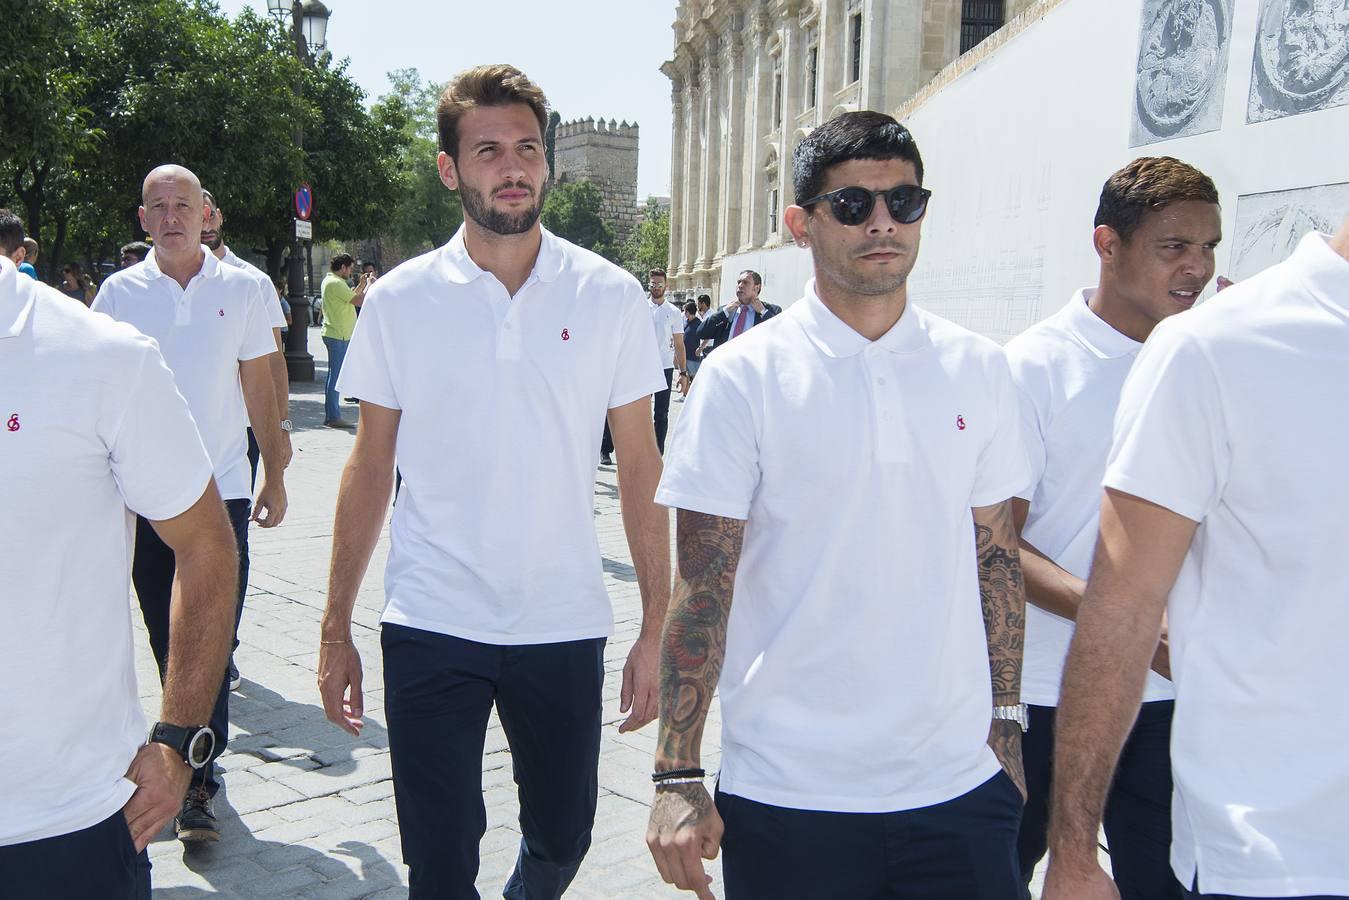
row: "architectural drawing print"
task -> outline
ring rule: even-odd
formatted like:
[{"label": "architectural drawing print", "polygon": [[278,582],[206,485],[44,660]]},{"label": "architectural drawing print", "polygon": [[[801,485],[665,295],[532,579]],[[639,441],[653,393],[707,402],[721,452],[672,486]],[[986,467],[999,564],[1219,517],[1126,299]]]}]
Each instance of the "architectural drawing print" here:
[{"label": "architectural drawing print", "polygon": [[1238,201],[1236,231],[1229,277],[1237,281],[1248,278],[1287,258],[1306,234],[1314,230],[1329,233],[1335,232],[1349,206],[1349,182],[1290,190],[1239,196]]},{"label": "architectural drawing print", "polygon": [[1349,4],[1342,0],[1263,0],[1255,50],[1247,119],[1251,123],[1320,110],[1349,103]]},{"label": "architectural drawing print", "polygon": [[1130,146],[1137,146],[1217,130],[1221,125],[1229,43],[1232,0],[1145,0],[1140,29]]}]

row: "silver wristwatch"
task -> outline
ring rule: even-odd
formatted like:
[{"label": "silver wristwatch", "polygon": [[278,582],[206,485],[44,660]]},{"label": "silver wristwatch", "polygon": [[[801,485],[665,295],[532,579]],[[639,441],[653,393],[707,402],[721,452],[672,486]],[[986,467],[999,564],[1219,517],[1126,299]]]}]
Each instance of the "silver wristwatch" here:
[{"label": "silver wristwatch", "polygon": [[293,424],[291,419],[287,418],[280,421],[280,429],[284,432],[289,433],[293,431]]},{"label": "silver wristwatch", "polygon": [[992,716],[993,720],[1005,720],[1017,723],[1023,733],[1029,731],[1028,710],[1025,702],[1013,705],[997,705],[993,707]]}]

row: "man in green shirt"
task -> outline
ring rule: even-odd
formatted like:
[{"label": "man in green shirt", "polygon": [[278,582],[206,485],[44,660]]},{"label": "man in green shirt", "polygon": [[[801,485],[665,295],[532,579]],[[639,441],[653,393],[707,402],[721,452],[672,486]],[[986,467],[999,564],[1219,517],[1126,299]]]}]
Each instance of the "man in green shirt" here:
[{"label": "man in green shirt", "polygon": [[352,428],[353,424],[341,419],[337,384],[343,360],[356,323],[356,309],[362,305],[365,293],[373,278],[363,274],[354,290],[346,283],[354,268],[354,258],[343,252],[333,257],[330,263],[330,272],[324,277],[321,287],[323,318],[322,339],[328,351],[328,373],[325,385],[325,426],[337,428]]}]

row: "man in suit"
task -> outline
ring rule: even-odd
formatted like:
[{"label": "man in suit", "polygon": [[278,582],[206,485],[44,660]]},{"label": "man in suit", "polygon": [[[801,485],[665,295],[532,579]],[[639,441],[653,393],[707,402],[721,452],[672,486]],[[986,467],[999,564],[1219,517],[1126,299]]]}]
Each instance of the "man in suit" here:
[{"label": "man in suit", "polygon": [[701,340],[712,340],[711,351],[752,327],[780,313],[782,309],[776,305],[763,303],[760,298],[763,282],[761,275],[753,270],[745,270],[738,275],[736,291],[736,300],[721,310],[706,318],[698,334]]}]

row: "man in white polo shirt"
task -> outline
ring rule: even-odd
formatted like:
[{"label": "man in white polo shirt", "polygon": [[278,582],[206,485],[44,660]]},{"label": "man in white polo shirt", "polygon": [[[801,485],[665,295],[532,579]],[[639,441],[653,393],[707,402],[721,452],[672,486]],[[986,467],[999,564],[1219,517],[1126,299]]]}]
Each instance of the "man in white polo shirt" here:
[{"label": "man in white polo shirt", "polygon": [[[111,275],[100,290],[94,309],[133,326],[156,340],[193,415],[213,465],[216,483],[230,516],[241,558],[246,558],[251,499],[244,427],[251,421],[262,447],[265,475],[251,519],[266,528],[279,524],[285,513],[284,469],[288,461],[276,405],[270,358],[278,352],[263,304],[273,299],[262,295],[259,284],[244,271],[221,263],[199,243],[205,219],[201,186],[195,175],[180,166],[166,165],[149,172],[143,185],[140,221],[155,243],[144,263]],[[138,520],[133,579],[154,654],[163,674],[169,655],[169,609],[176,566],[173,549],[160,539],[144,516]],[[175,829],[184,842],[213,841],[219,838],[210,801],[219,787],[213,761],[196,772]],[[224,678],[211,723],[221,753],[228,738],[228,682]]]},{"label": "man in white polo shirt", "polygon": [[[928,199],[918,148],[906,128],[880,112],[856,112],[832,118],[801,143],[794,154],[795,204],[784,219],[798,245],[811,247],[815,274],[798,304],[718,350],[700,369],[699,388],[686,403],[657,500],[678,510],[678,581],[664,637],[660,729],[653,779],[657,784],[647,839],[663,878],[711,899],[701,860],[724,848],[725,896],[731,900],[1013,900],[1020,893],[1015,845],[1023,798],[1019,740],[1025,713],[1019,694],[1024,603],[1010,500],[1029,480],[1015,389],[999,346],[911,305],[907,290]],[[715,807],[702,782],[700,738],[714,687],[722,692],[723,754]]]},{"label": "man in white polo shirt", "polygon": [[[1018,336],[1006,348],[1013,376],[1022,392],[1028,451],[1035,480],[1013,505],[1020,532],[1028,604],[1022,694],[1029,711],[1030,728],[1022,744],[1029,796],[1019,838],[1020,871],[1027,886],[1046,849],[1056,707],[1063,665],[1089,569],[1099,524],[1100,486],[1110,448],[1114,415],[1123,383],[1143,343],[1159,321],[1190,308],[1214,274],[1214,251],[1222,236],[1217,189],[1207,175],[1176,159],[1143,157],[1112,174],[1102,188],[1092,241],[1101,264],[1098,286],[1077,291],[1061,311]],[[1171,786],[1169,747],[1174,694],[1163,641],[1148,679],[1142,705],[1114,781],[1104,821],[1114,877],[1124,900],[1166,900],[1179,897],[1180,888],[1169,868]]]},{"label": "man in white polo shirt", "polygon": [[494,704],[509,741],[521,805],[522,848],[503,895],[511,900],[555,900],[564,893],[588,849],[596,806],[605,642],[613,627],[593,522],[594,458],[606,412],[619,453],[623,516],[643,601],[642,629],[624,668],[620,711],[632,713],[619,730],[636,729],[655,717],[657,644],[669,592],[669,515],[652,501],[662,468],[653,433],[649,396],[664,387],[645,296],[637,280],[603,259],[553,236],[537,224],[547,172],[543,139],[548,109],[542,91],[513,66],[495,65],[468,70],[450,83],[438,104],[439,177],[462,197],[466,222],[446,246],[397,267],[370,288],[345,361],[339,388],[362,402],[358,435],[339,490],[329,597],[320,646],[319,687],[329,719],[357,735],[362,715],[361,663],[351,639],[352,606],[384,521],[397,463],[405,480],[393,516],[382,629],[384,699],[402,844],[412,898],[476,898],[479,846],[486,824],[480,769],[488,720]]},{"label": "man in white polo shirt", "polygon": [[[9,900],[91,897],[109,900],[150,900],[150,863],[144,849],[180,807],[193,764],[203,765],[211,755],[211,731],[205,727],[224,672],[234,600],[235,549],[210,463],[186,405],[152,340],[70,302],[57,291],[21,275],[7,256],[0,258],[0,472],[0,559],[5,574],[0,606],[0,812],[0,893]],[[170,610],[174,638],[158,723],[148,744],[136,680],[128,598],[133,519],[130,510],[145,517],[180,558],[180,587]]]},{"label": "man in white polo shirt", "polygon": [[1309,233],[1287,261],[1224,291],[1220,298],[1157,326],[1124,386],[1106,475],[1099,544],[1064,675],[1045,899],[1085,900],[1117,896],[1095,859],[1094,842],[1113,768],[1134,715],[1165,610],[1177,694],[1172,743],[1174,781],[1172,867],[1188,898],[1349,897],[1349,753],[1349,720],[1343,712],[1344,635],[1349,631],[1349,585],[1340,522],[1349,497],[1343,462],[1349,427],[1349,222],[1348,216],[1335,237]]},{"label": "man in white polo shirt", "polygon": [[[224,243],[221,233],[224,215],[211,191],[203,189],[205,224],[201,236],[201,242],[218,260],[242,270],[257,281],[265,301],[264,305],[279,353],[268,357],[275,392],[285,459],[290,460],[292,453],[290,437],[292,425],[289,415],[289,384],[281,333],[287,326],[283,312],[272,281],[264,272],[238,256]],[[252,426],[246,428],[247,454],[250,470],[250,490],[255,489],[257,470],[261,452]],[[232,655],[227,668],[230,690],[237,690],[241,681],[235,661]],[[246,593],[250,560],[246,553],[241,559],[240,578],[240,593]],[[238,647],[238,621],[235,622],[234,648]],[[240,619],[243,611],[242,602],[238,610]]]}]

